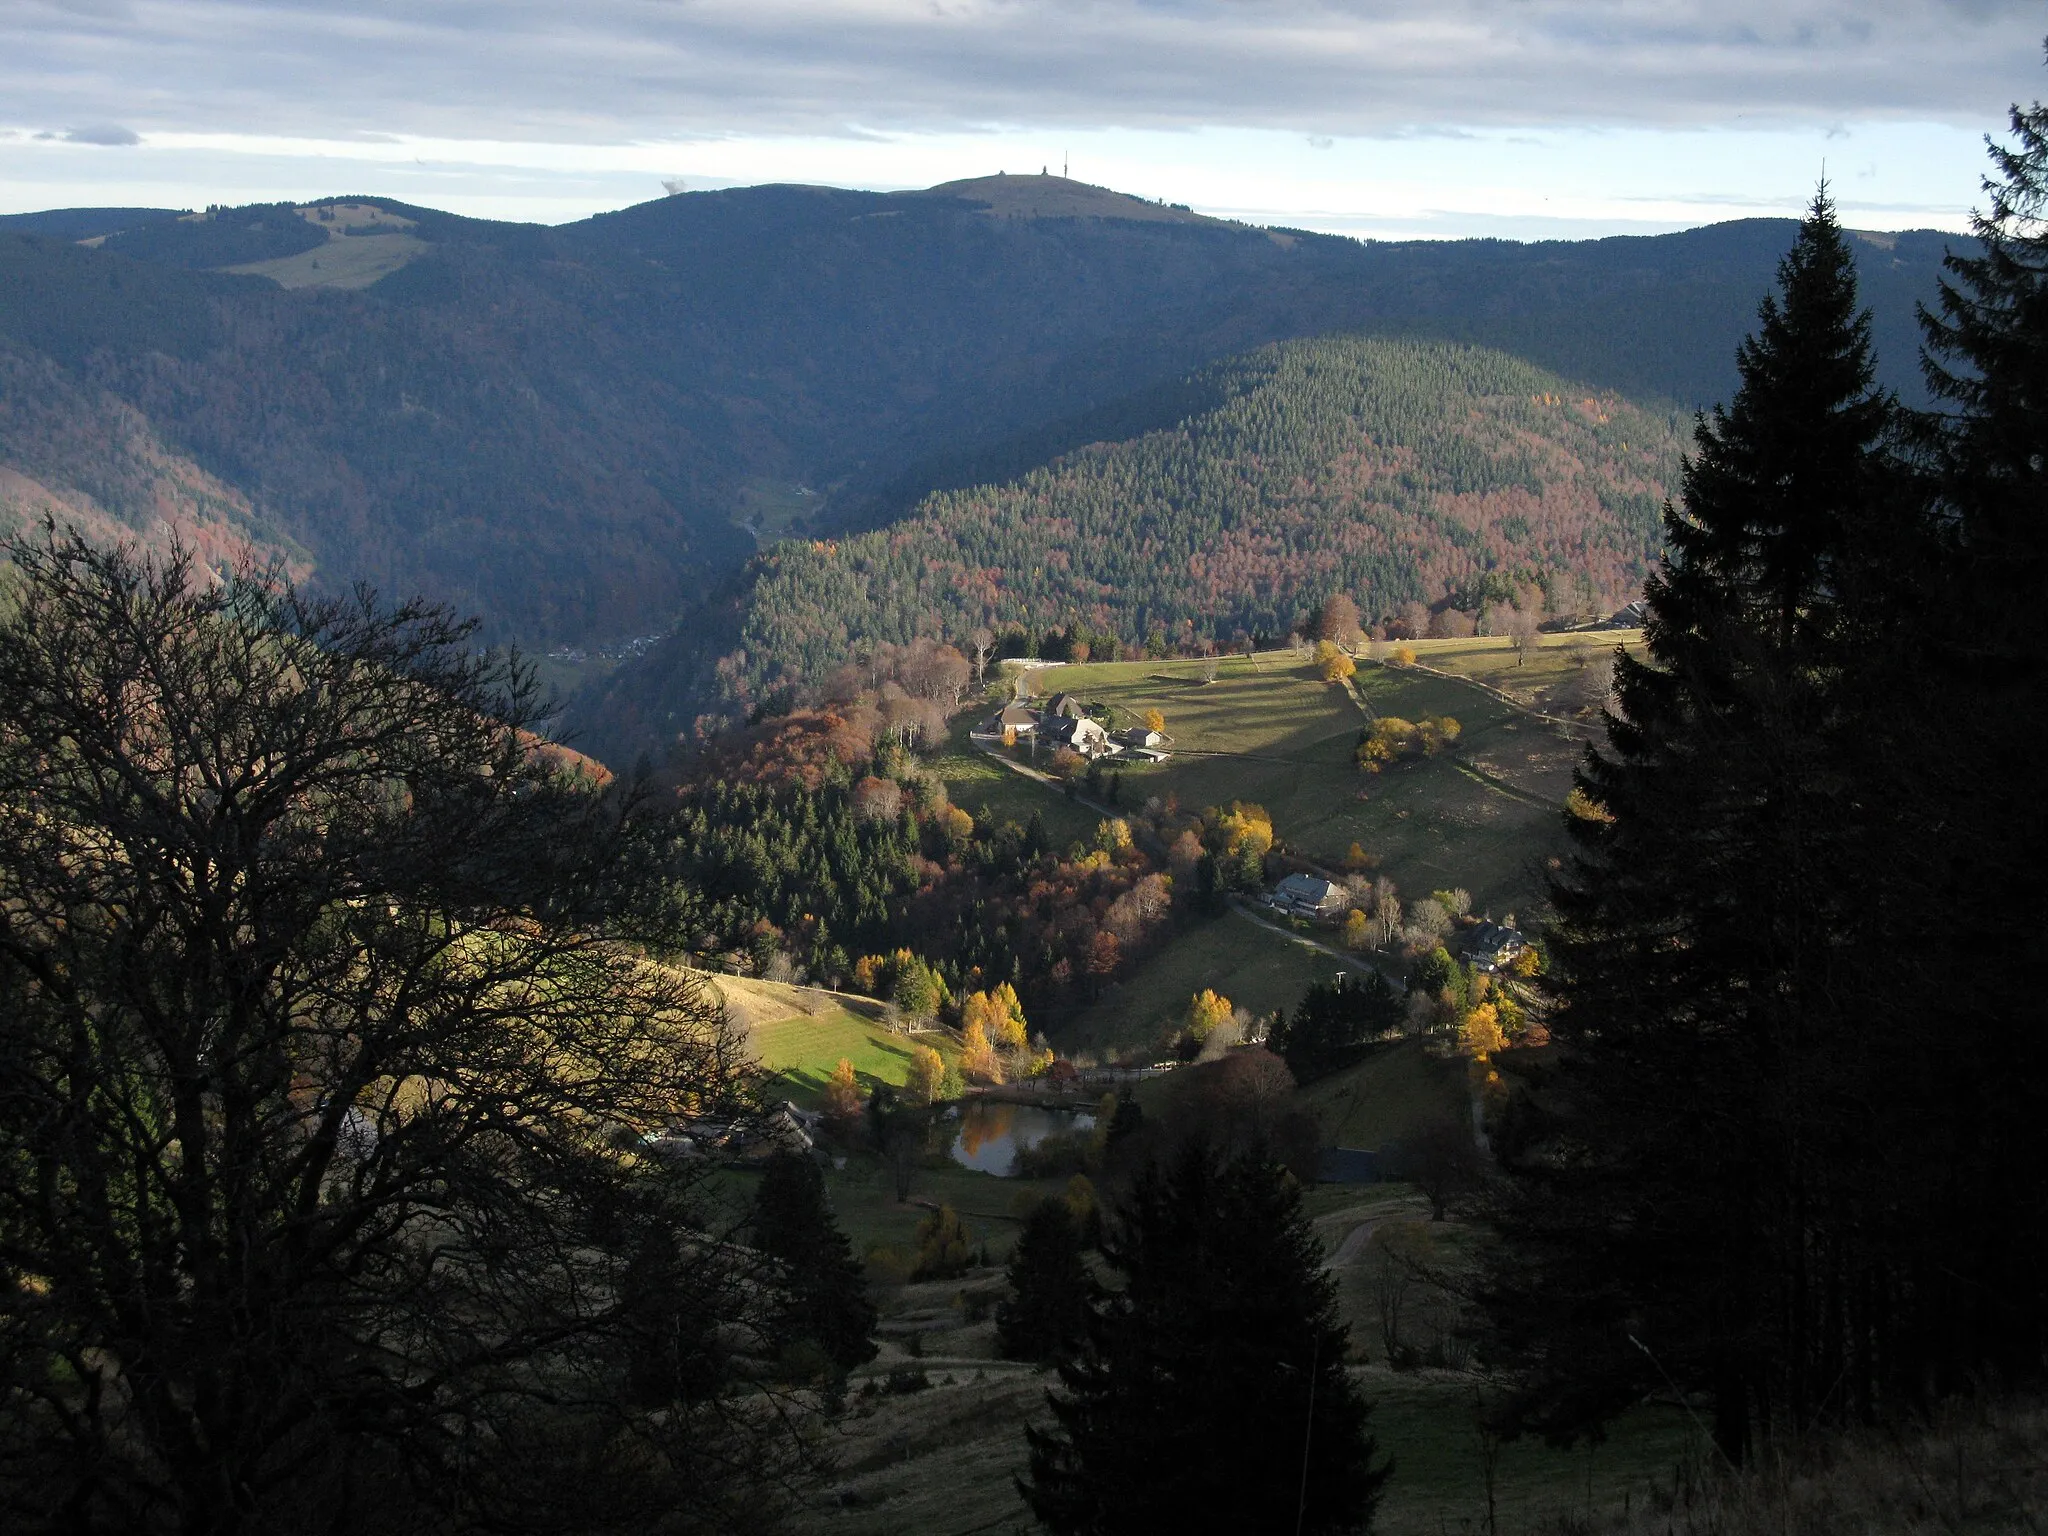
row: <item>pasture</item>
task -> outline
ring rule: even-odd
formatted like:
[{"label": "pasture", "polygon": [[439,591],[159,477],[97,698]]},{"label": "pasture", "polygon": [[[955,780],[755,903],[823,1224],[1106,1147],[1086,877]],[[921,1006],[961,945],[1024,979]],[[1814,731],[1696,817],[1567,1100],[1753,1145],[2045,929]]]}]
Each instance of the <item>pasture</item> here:
[{"label": "pasture", "polygon": [[969,742],[968,733],[993,707],[977,705],[956,718],[946,748],[928,759],[928,765],[945,782],[950,799],[984,827],[995,827],[1009,820],[1026,826],[1034,812],[1039,813],[1054,849],[1063,852],[1075,842],[1089,843],[1101,819],[1100,814],[1052,789],[996,763]]},{"label": "pasture", "polygon": [[853,995],[710,973],[700,973],[722,998],[729,1014],[744,1032],[755,1057],[775,1078],[770,1094],[788,1098],[804,1107],[815,1107],[839,1059],[851,1060],[864,1093],[880,1083],[899,1087],[908,1077],[913,1045],[928,1044],[950,1059],[958,1054],[956,1044],[943,1030],[906,1035],[891,1031],[883,1021],[882,1003]]},{"label": "pasture", "polygon": [[1167,1033],[1184,1018],[1193,993],[1210,988],[1257,1015],[1281,1008],[1294,1009],[1306,988],[1352,966],[1233,911],[1227,915],[1195,924],[1141,962],[1096,1001],[1065,1020],[1046,1019],[1047,1034],[1067,1053],[1146,1056],[1159,1050]]},{"label": "pasture", "polygon": [[1421,1040],[1404,1040],[1374,1047],[1363,1060],[1301,1089],[1300,1097],[1321,1120],[1324,1145],[1377,1150],[1407,1137],[1432,1118],[1469,1116],[1464,1060],[1433,1055]]},{"label": "pasture", "polygon": [[[1059,667],[1040,677],[1040,692],[1064,688],[1088,703],[1104,705],[1118,726],[1160,709],[1173,744],[1166,763],[1124,767],[1123,799],[1134,806],[1153,796],[1190,810],[1242,800],[1263,804],[1290,849],[1325,868],[1339,868],[1354,842],[1411,900],[1436,889],[1462,887],[1470,892],[1475,912],[1526,914],[1540,895],[1544,862],[1563,848],[1559,812],[1585,733],[1562,731],[1453,678],[1364,663],[1351,687],[1321,682],[1306,659],[1284,652],[1206,662],[1133,662]],[[1456,749],[1432,758],[1401,761],[1372,776],[1356,767],[1353,753],[1369,712],[1409,719],[1450,715],[1462,726]]]}]

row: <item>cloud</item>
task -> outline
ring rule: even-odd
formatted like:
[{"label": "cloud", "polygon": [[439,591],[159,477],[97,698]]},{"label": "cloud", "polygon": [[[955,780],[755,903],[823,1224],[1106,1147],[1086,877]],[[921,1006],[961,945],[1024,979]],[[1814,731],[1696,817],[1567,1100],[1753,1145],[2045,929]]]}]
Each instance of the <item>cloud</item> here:
[{"label": "cloud", "polygon": [[597,143],[708,136],[957,130],[977,125],[1180,129],[1219,125],[1354,136],[1479,127],[1602,126],[1685,127],[1880,119],[1994,126],[2008,102],[2042,94],[2039,0],[941,0],[509,0],[129,0],[93,7],[62,0],[17,0],[0,24],[0,98],[17,121],[123,119],[156,131],[300,134],[380,133]]},{"label": "cloud", "polygon": [[141,143],[141,136],[133,130],[115,125],[98,125],[74,128],[57,135],[46,135],[67,143],[102,146],[133,146]]}]

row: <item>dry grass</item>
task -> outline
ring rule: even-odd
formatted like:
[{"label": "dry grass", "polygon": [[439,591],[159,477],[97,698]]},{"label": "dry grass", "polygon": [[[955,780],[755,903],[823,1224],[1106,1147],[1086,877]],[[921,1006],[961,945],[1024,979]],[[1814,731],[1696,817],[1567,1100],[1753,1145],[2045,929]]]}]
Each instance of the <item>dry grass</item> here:
[{"label": "dry grass", "polygon": [[1588,1536],[1945,1536],[2039,1536],[2048,1512],[2048,1410],[2036,1402],[1995,1401],[1951,1406],[1930,1426],[1909,1430],[1867,1430],[1817,1441],[1736,1476],[1701,1468],[1696,1461],[1621,1517],[1574,1528]]}]

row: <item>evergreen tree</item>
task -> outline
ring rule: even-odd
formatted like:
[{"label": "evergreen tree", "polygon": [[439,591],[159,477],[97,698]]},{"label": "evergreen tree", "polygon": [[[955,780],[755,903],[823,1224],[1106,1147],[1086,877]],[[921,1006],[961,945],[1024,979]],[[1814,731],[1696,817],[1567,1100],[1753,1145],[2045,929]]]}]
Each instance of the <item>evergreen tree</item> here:
[{"label": "evergreen tree", "polygon": [[1360,1046],[1387,1030],[1401,1026],[1406,1007],[1380,972],[1369,970],[1312,987],[1306,992],[1291,1022],[1283,1017],[1269,1039],[1270,1048],[1282,1057],[1299,1081],[1306,1083],[1340,1068],[1354,1058]]},{"label": "evergreen tree", "polygon": [[1552,1123],[1541,1166],[1524,1169],[1527,1203],[1508,1220],[1519,1241],[1492,1298],[1496,1352],[1527,1367],[1523,1416],[1564,1434],[1600,1421],[1664,1378],[1711,1393],[1719,1449],[1738,1462],[1775,1412],[1841,1411],[1845,1314],[1861,1229],[1834,1179],[1867,1126],[1858,1115],[1855,1023],[1831,1006],[1836,969],[1858,896],[1837,878],[1858,805],[1837,755],[1842,573],[1883,490],[1889,402],[1872,390],[1867,320],[1856,311],[1853,261],[1822,188],[1739,357],[1741,385],[1731,405],[1699,423],[1679,506],[1667,509],[1668,563],[1646,586],[1648,659],[1619,658],[1609,752],[1591,751],[1578,781],[1597,814],[1570,819],[1578,852],[1556,887],[1554,1038],[1568,1046],[1564,1083],[1572,1114]]},{"label": "evergreen tree", "polygon": [[1012,1296],[998,1305],[996,1316],[998,1343],[1005,1358],[1047,1361],[1066,1357],[1084,1339],[1095,1287],[1084,1260],[1082,1232],[1064,1200],[1048,1198],[1031,1211],[1006,1268]]},{"label": "evergreen tree", "polygon": [[1058,1368],[1064,1391],[1050,1394],[1055,1427],[1028,1431],[1031,1470],[1019,1485],[1040,1520],[1054,1532],[1111,1535],[1167,1530],[1322,1531],[1368,1529],[1387,1473],[1368,1430],[1369,1408],[1343,1368],[1348,1335],[1294,1180],[1269,1159],[1255,1154],[1226,1159],[1198,1138],[1141,1173],[1104,1243],[1104,1256],[1123,1281],[1095,1308],[1086,1353]]},{"label": "evergreen tree", "polygon": [[782,1299],[773,1331],[783,1347],[807,1341],[818,1348],[841,1373],[874,1357],[875,1310],[866,1298],[861,1271],[830,1210],[820,1169],[812,1158],[780,1151],[767,1161],[755,1199],[752,1223],[754,1246],[782,1264]]},{"label": "evergreen tree", "polygon": [[1879,618],[1922,637],[1873,688],[1872,728],[1863,759],[1890,770],[1877,786],[1888,835],[1854,873],[1861,885],[1886,892],[1876,942],[1924,947],[1930,958],[1857,999],[1883,1024],[1887,1077],[1904,1088],[1882,1107],[1912,1137],[1918,1156],[1898,1187],[1902,1207],[1891,1229],[1908,1308],[1891,1346],[1903,1369],[1939,1389],[1958,1389],[1985,1372],[2010,1381],[2039,1381],[2047,1342],[2042,1277],[2048,1274],[2048,1203],[2035,1172],[2048,1156],[2048,1126],[2040,1112],[2048,1077],[2038,1053],[2013,1047],[2007,1023],[2039,1014],[2038,981],[2044,955],[2038,893],[2048,816],[2039,788],[2039,724],[2047,680],[2039,634],[2041,592],[2048,577],[2048,106],[2013,110],[2010,142],[1992,144],[1986,208],[1973,222],[1979,246],[1951,254],[1937,313],[1925,316],[1929,379],[1942,412],[1924,424],[1945,579],[1902,620],[1889,612]]}]

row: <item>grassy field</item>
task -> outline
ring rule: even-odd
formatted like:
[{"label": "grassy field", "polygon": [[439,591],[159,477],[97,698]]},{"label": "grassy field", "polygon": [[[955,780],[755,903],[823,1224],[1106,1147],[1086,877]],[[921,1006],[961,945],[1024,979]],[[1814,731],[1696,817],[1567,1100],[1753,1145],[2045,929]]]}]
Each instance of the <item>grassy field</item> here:
[{"label": "grassy field", "polygon": [[[1048,672],[1040,687],[1067,689],[1128,719],[1156,706],[1165,716],[1174,754],[1166,763],[1125,770],[1124,795],[1135,803],[1155,795],[1194,810],[1239,799],[1264,804],[1283,839],[1309,858],[1334,867],[1356,842],[1411,900],[1438,888],[1464,887],[1480,913],[1525,913],[1541,891],[1541,866],[1563,843],[1557,816],[1581,742],[1457,680],[1366,664],[1355,679],[1358,695],[1375,712],[1411,719],[1452,715],[1463,727],[1456,753],[1391,766],[1376,776],[1355,767],[1353,749],[1367,718],[1346,688],[1321,682],[1307,663],[1287,653],[1221,661],[1214,681],[1204,681],[1205,662],[1093,663]],[[1447,644],[1430,659],[1461,655]]]},{"label": "grassy field", "polygon": [[432,249],[427,243],[408,233],[393,233],[366,237],[335,237],[325,245],[299,254],[228,268],[235,273],[267,277],[285,288],[321,287],[363,289]]},{"label": "grassy field", "polygon": [[947,749],[929,759],[929,765],[945,781],[950,799],[986,827],[1009,821],[1027,825],[1034,811],[1040,815],[1055,848],[1064,852],[1073,842],[1090,842],[1102,817],[1096,812],[1067,799],[1063,794],[1003,767],[968,743],[968,733],[990,709],[971,709],[956,720]]},{"label": "grassy field", "polygon": [[1302,1098],[1316,1110],[1327,1145],[1374,1149],[1404,1138],[1426,1120],[1445,1115],[1461,1117],[1469,1113],[1464,1062],[1455,1058],[1438,1058],[1428,1053],[1421,1041],[1410,1040],[1376,1048],[1366,1060],[1304,1088]]},{"label": "grassy field", "polygon": [[1066,1051],[1097,1053],[1143,1052],[1157,1047],[1169,1026],[1184,1018],[1192,994],[1208,987],[1258,1015],[1279,1008],[1293,1009],[1308,986],[1352,967],[1235,912],[1190,928],[1147,959],[1094,1003],[1068,1020],[1046,1020],[1049,1036]]},{"label": "grassy field", "polygon": [[807,1107],[815,1105],[839,1059],[850,1059],[864,1091],[882,1082],[897,1087],[907,1079],[913,1045],[928,1044],[950,1058],[957,1055],[957,1046],[943,1031],[907,1036],[890,1031],[882,1022],[883,1006],[874,1000],[814,989],[722,975],[706,975],[743,1029],[759,1062],[778,1077],[771,1091]]}]

